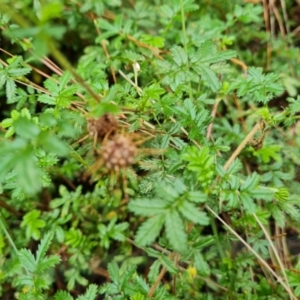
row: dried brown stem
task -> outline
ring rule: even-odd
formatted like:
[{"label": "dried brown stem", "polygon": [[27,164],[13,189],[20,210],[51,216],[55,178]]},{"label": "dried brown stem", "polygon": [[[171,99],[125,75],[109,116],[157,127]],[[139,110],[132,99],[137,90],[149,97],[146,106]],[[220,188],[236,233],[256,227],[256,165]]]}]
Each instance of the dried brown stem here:
[{"label": "dried brown stem", "polygon": [[244,62],[240,60],[235,58],[231,58],[230,60],[235,64],[236,64],[242,67],[243,71],[247,71],[248,67]]},{"label": "dried brown stem", "polygon": [[156,57],[160,59],[163,59],[163,57],[158,54],[163,51],[158,48],[153,47],[139,41],[134,38],[133,36],[127,35],[126,37],[131,41],[137,45],[137,46],[145,48],[151,50],[152,54]]},{"label": "dried brown stem", "polygon": [[[110,57],[110,56],[108,51],[104,40],[102,40],[101,43],[101,45],[105,54],[106,58],[109,59]],[[93,13],[92,16],[91,15],[93,21],[98,35],[100,36],[101,32],[97,26],[96,25],[97,21],[95,16]],[[113,77],[114,83],[117,83],[117,80],[114,68],[111,66],[110,65],[110,69]]]},{"label": "dried brown stem", "polygon": [[230,232],[238,238],[251,253],[255,255],[255,256],[260,262],[276,279],[288,293],[290,297],[290,299],[296,300],[297,299],[292,292],[290,287],[286,284],[281,277],[277,275],[274,271],[268,264],[252,247],[239,235],[220,217],[207,205],[205,205],[206,209],[211,212],[213,216],[219,220]]},{"label": "dried brown stem", "polygon": [[[213,107],[213,109],[211,115],[213,119],[215,118],[218,106],[220,102],[218,99],[217,99]],[[213,120],[209,125],[207,129],[207,136],[206,134],[207,139],[209,139],[211,135],[213,124]]]},{"label": "dried brown stem", "polygon": [[157,278],[155,282],[148,293],[147,297],[149,298],[153,298],[152,297],[158,285],[162,279],[166,272],[166,268],[164,267],[163,267]]},{"label": "dried brown stem", "polygon": [[243,149],[252,138],[259,129],[260,131],[261,126],[261,122],[259,121],[249,133],[238,147],[231,156],[228,160],[224,166],[224,170],[227,170],[231,164],[237,157]]}]

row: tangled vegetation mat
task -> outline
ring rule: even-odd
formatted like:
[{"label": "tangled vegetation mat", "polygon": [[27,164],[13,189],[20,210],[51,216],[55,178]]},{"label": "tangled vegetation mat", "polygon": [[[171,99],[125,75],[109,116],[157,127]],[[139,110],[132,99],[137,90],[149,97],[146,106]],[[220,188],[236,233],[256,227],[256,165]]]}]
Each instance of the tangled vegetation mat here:
[{"label": "tangled vegetation mat", "polygon": [[299,233],[300,213],[300,48],[300,0],[102,0],[10,0],[1,0],[0,5],[0,264],[0,299],[14,299],[93,300],[97,299],[136,300],[152,299],[159,300],[194,299],[209,300],[240,299],[259,300],[300,299]]}]

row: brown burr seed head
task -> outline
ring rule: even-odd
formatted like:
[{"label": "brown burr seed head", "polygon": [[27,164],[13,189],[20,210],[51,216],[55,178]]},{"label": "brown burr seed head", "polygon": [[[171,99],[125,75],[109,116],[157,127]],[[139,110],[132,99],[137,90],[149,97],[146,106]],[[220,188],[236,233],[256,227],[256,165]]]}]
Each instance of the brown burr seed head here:
[{"label": "brown burr seed head", "polygon": [[112,139],[108,140],[103,144],[102,149],[102,157],[104,161],[106,168],[110,170],[117,171],[121,169],[130,166],[134,162],[134,158],[137,153],[137,149],[133,142],[131,141],[129,137],[122,135],[117,135]]},{"label": "brown burr seed head", "polygon": [[97,119],[92,119],[88,120],[88,130],[89,134],[93,137],[97,136],[98,139],[102,139],[106,137],[106,136],[113,135],[115,134],[118,126],[118,121],[116,117],[110,114],[107,113]]}]

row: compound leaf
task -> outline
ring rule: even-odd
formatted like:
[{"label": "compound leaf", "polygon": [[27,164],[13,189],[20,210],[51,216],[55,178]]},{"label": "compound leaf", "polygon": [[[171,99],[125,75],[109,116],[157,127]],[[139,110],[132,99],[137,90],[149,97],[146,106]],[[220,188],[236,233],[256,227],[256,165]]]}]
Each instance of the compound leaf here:
[{"label": "compound leaf", "polygon": [[136,214],[144,216],[151,216],[164,213],[166,210],[165,205],[166,207],[166,203],[160,200],[143,198],[144,199],[138,199],[130,201],[130,202],[128,206],[129,210],[130,210]]},{"label": "compound leaf", "polygon": [[167,215],[165,220],[166,232],[167,237],[170,243],[174,249],[175,250],[181,253],[185,251],[186,250],[187,240],[187,235],[185,231],[183,222],[179,214],[176,210],[171,210]]},{"label": "compound leaf", "polygon": [[187,201],[183,201],[183,203],[179,206],[179,210],[182,215],[187,219],[195,223],[202,225],[208,225],[209,223],[209,219],[206,213],[198,210],[200,209],[191,203]]},{"label": "compound leaf", "polygon": [[64,291],[58,291],[54,296],[54,300],[74,300],[74,299],[68,292]]},{"label": "compound leaf", "polygon": [[96,284],[90,284],[88,287],[88,288],[84,295],[79,296],[77,299],[78,300],[94,300],[96,298],[97,294],[97,292],[98,288]]},{"label": "compound leaf", "polygon": [[145,221],[138,229],[135,240],[140,246],[145,246],[153,242],[157,237],[163,225],[165,217],[164,215],[157,215]]},{"label": "compound leaf", "polygon": [[114,261],[108,264],[108,272],[110,276],[110,279],[116,284],[118,284],[120,279],[119,273],[119,269],[117,263]]},{"label": "compound leaf", "polygon": [[30,272],[35,272],[37,264],[33,254],[32,254],[30,250],[26,249],[21,249],[19,252],[19,259],[24,268],[28,270]]},{"label": "compound leaf", "polygon": [[213,92],[216,92],[220,87],[220,83],[216,75],[211,69],[211,68],[205,65],[200,64],[198,65],[193,66],[193,68],[196,72],[196,73],[202,77],[204,83],[211,88]]},{"label": "compound leaf", "polygon": [[188,58],[186,54],[184,49],[182,47],[176,46],[171,49],[171,52],[173,59],[178,66],[182,66],[187,64],[188,60]]}]

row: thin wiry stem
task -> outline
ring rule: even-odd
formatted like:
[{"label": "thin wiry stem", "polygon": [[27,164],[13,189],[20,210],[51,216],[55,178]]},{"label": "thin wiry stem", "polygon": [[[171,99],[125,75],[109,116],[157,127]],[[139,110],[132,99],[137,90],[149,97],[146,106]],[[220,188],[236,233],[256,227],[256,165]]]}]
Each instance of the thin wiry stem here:
[{"label": "thin wiry stem", "polygon": [[237,157],[243,149],[252,138],[259,129],[260,131],[261,126],[261,122],[259,121],[249,133],[238,147],[231,156],[228,160],[224,166],[224,169],[227,170],[231,164]]},{"label": "thin wiry stem", "polygon": [[288,284],[288,279],[286,275],[285,269],[277,251],[268,233],[261,222],[260,221],[256,214],[254,213],[253,215],[259,225],[264,233],[270,245],[271,249],[272,249],[274,254],[281,269],[281,271],[286,282],[290,292],[288,293],[292,294],[292,292],[289,285]]},{"label": "thin wiry stem", "polygon": [[283,281],[281,277],[277,275],[264,259],[237,233],[220,217],[207,205],[205,205],[205,208],[209,211],[235,236],[242,242],[249,251],[255,255],[255,256],[277,280],[288,293],[289,294],[291,299],[296,300],[297,300],[297,298],[292,292],[289,286]]},{"label": "thin wiry stem", "polygon": [[152,297],[156,289],[166,272],[167,271],[165,267],[163,267],[157,278],[155,282],[152,286],[149,292],[148,293],[147,297],[149,298],[153,298]]},{"label": "thin wiry stem", "polygon": [[4,224],[3,217],[0,211],[0,226],[2,229],[2,230],[6,236],[6,237],[11,245],[17,256],[19,255],[19,252],[9,233],[6,228]]},{"label": "thin wiry stem", "polygon": [[[183,0],[181,0],[181,15],[182,27],[182,31],[184,47],[186,55],[188,55],[187,38],[185,23],[185,18],[184,7]],[[189,82],[189,96],[192,101],[193,97],[191,82]]]},{"label": "thin wiry stem", "polygon": [[288,35],[290,33],[290,29],[289,24],[288,15],[287,13],[285,0],[280,0],[283,13],[283,18],[284,16],[286,31]]},{"label": "thin wiry stem", "polygon": [[51,53],[61,66],[70,72],[78,83],[96,100],[100,103],[101,99],[99,95],[94,92],[91,88],[83,79],[73,68],[69,62],[64,56],[56,47],[53,42],[54,41],[49,41],[48,45]]}]

